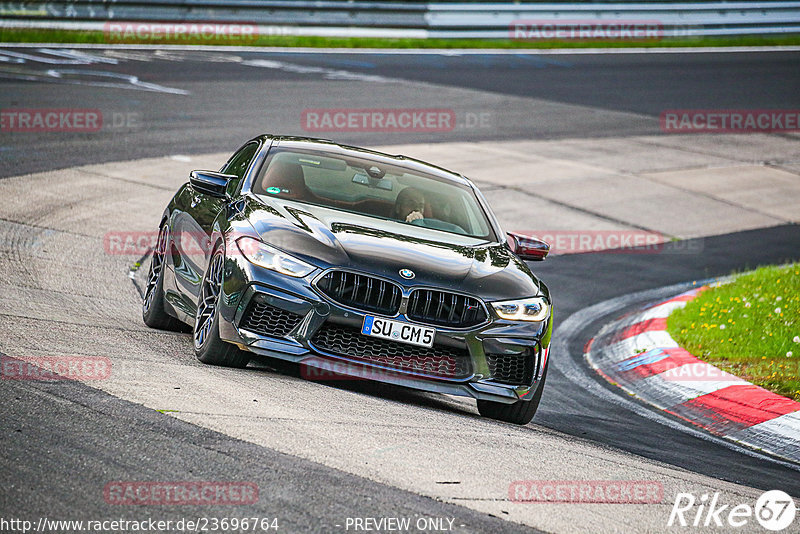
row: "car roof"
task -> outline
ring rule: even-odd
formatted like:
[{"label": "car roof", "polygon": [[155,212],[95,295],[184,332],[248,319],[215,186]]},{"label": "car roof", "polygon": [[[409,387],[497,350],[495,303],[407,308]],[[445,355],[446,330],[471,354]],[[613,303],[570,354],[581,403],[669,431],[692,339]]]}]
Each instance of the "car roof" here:
[{"label": "car roof", "polygon": [[263,134],[257,138],[269,142],[281,147],[292,148],[302,148],[355,157],[360,157],[374,160],[379,163],[393,164],[436,176],[440,178],[464,185],[472,186],[470,180],[460,174],[420,160],[402,155],[394,155],[355,146],[340,144],[327,139],[297,136],[288,136],[269,134]]}]

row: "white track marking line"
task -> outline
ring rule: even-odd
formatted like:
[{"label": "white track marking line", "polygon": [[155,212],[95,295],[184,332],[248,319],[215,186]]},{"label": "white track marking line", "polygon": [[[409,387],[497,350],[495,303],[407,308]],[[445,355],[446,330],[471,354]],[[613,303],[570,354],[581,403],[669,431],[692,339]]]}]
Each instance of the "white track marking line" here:
[{"label": "white track marking line", "polygon": [[39,52],[50,54],[52,55],[80,61],[84,61],[90,63],[99,63],[116,65],[120,62],[116,59],[108,57],[103,57],[89,54],[75,50],[70,49],[40,48]]},{"label": "white track marking line", "polygon": [[262,59],[242,60],[241,65],[253,67],[265,68],[279,70],[286,72],[300,74],[320,74],[324,79],[335,80],[351,80],[381,83],[395,83],[405,80],[394,79],[381,76],[361,73],[338,69],[332,69],[314,66],[309,66],[272,60]]},{"label": "white track marking line", "polygon": [[61,65],[87,65],[93,62],[87,57],[81,58],[67,57],[62,53],[57,54],[56,57],[48,57],[5,50],[1,54],[20,59],[24,61],[30,61],[38,63]]},{"label": "white track marking line", "polygon": [[649,309],[644,310],[641,312],[639,321],[641,322],[653,319],[663,318],[667,318],[671,312],[677,309],[682,308],[688,303],[684,301],[675,301],[662,304]]},{"label": "white track marking line", "polygon": [[792,412],[752,426],[733,434],[738,435],[767,432],[779,434],[795,441],[800,442],[800,412]]},{"label": "white track marking line", "polygon": [[[188,91],[184,90],[141,81],[137,76],[113,72],[75,69],[51,69],[46,72],[47,75],[63,83],[68,83],[80,85],[89,85],[103,87],[111,87],[127,89],[134,89],[171,94],[184,95],[190,94]],[[115,82],[111,81],[107,82],[69,78],[73,75],[103,78],[114,80],[120,80],[120,82]],[[64,75],[69,76],[64,79]]]},{"label": "white track marking line", "polygon": [[615,353],[624,356],[621,359],[654,349],[675,348],[680,347],[666,331],[658,330],[656,331],[646,331],[614,343],[608,345],[607,350],[611,350]]}]

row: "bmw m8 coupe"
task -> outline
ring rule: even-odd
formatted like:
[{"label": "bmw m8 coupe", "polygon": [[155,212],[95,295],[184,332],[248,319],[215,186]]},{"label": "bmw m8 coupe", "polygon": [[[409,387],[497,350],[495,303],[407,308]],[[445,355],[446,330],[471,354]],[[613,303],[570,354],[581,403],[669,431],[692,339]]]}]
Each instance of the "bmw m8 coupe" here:
[{"label": "bmw m8 coupe", "polygon": [[481,192],[465,176],[413,159],[311,138],[261,135],[239,148],[219,171],[193,171],[164,210],[151,260],[143,304],[143,321],[152,328],[177,329],[184,323],[191,328],[196,358],[210,364],[244,368],[255,355],[287,360],[325,376],[327,372],[434,392],[475,398],[482,416],[527,425],[537,410],[546,379],[553,318],[550,291],[525,262],[545,259],[548,244],[519,234],[504,232]]}]

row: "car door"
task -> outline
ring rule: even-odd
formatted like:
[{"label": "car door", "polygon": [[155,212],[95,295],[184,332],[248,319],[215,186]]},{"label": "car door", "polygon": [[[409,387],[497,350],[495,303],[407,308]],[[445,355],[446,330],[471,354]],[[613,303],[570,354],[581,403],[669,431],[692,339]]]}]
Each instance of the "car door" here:
[{"label": "car door", "polygon": [[[176,280],[182,294],[190,299],[192,306],[196,306],[203,276],[210,260],[212,251],[211,235],[214,223],[220,211],[226,208],[230,200],[209,195],[197,190],[189,184],[186,191],[188,205],[177,225],[181,269],[175,268]],[[260,142],[254,141],[245,145],[236,152],[221,169],[222,173],[236,176],[230,182],[228,188],[229,197],[235,196],[238,192],[244,177],[258,151]]]}]

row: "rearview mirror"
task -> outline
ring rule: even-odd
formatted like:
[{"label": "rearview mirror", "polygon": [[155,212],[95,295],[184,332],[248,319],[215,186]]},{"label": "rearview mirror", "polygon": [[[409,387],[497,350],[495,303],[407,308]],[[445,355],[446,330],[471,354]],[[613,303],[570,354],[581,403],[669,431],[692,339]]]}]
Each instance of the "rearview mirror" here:
[{"label": "rearview mirror", "polygon": [[393,191],[393,184],[391,180],[371,177],[366,174],[361,173],[357,173],[352,177],[352,182],[369,187],[382,189],[388,191]]},{"label": "rearview mirror", "polygon": [[203,170],[195,170],[190,172],[190,182],[193,187],[200,192],[219,198],[225,198],[227,195],[227,187],[230,180],[239,178],[237,176],[225,174],[219,172]]},{"label": "rearview mirror", "polygon": [[549,252],[550,248],[549,244],[539,239],[519,234],[512,232],[508,232],[508,242],[509,246],[514,253],[523,260],[532,261],[541,261],[545,259]]}]

